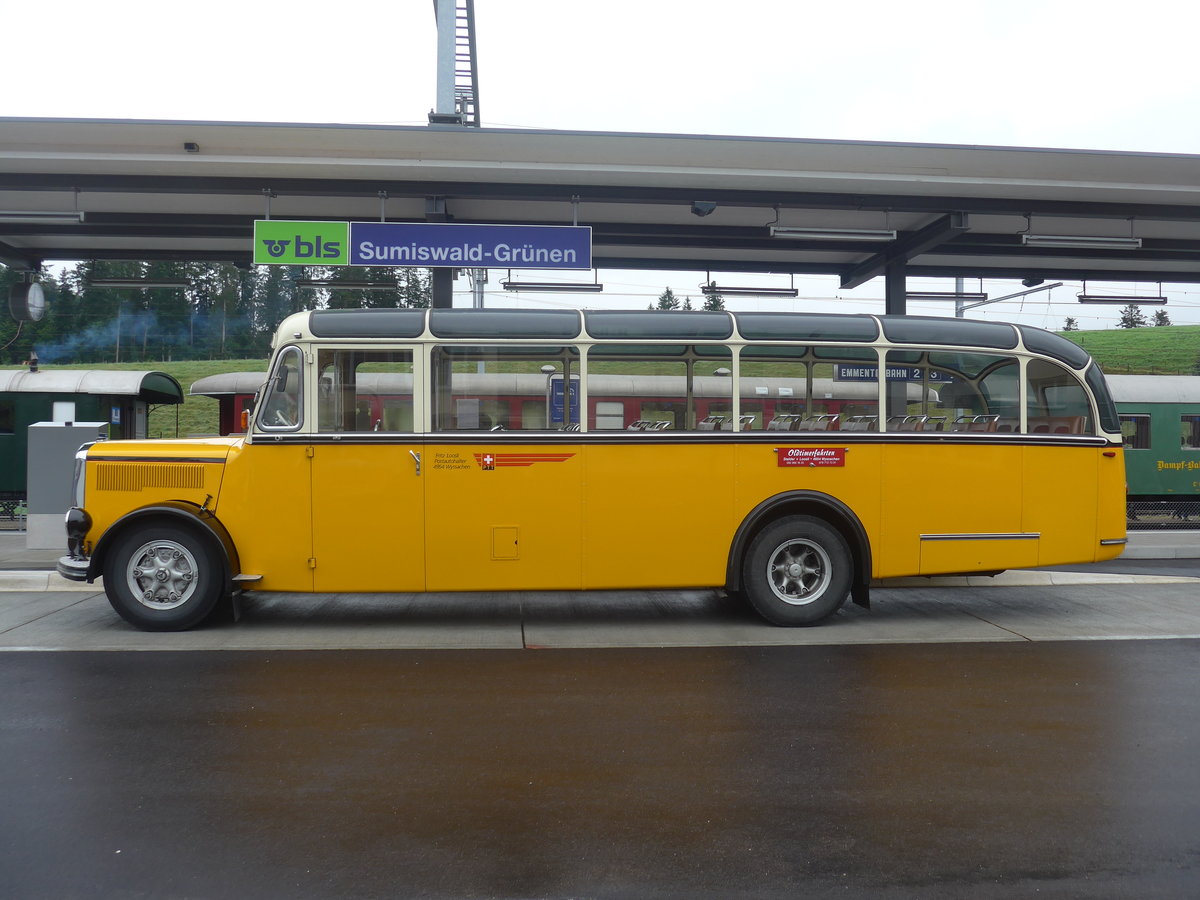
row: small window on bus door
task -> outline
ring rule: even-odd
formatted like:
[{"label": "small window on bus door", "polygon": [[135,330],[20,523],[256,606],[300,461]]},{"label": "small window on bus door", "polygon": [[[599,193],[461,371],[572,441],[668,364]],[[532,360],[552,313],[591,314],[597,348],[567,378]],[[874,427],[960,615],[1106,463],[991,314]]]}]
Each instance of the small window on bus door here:
[{"label": "small window on bus door", "polygon": [[390,349],[374,349],[326,348],[318,351],[318,429],[322,432],[377,432],[410,433],[415,431],[413,395],[413,355],[410,350]]},{"label": "small window on bus door", "polygon": [[[589,401],[588,430],[664,431],[706,431],[731,430],[733,426],[732,388],[732,353],[728,347],[717,345],[595,345],[589,352],[587,385]],[[619,408],[622,414],[620,418],[614,414]]]},{"label": "small window on bus door", "polygon": [[1028,432],[1036,434],[1094,434],[1092,411],[1088,393],[1078,379],[1067,370],[1055,363],[1036,359],[1029,362],[1027,368],[1027,414]]},{"label": "small window on bus door", "polygon": [[298,431],[302,422],[302,412],[303,392],[302,388],[303,362],[302,353],[298,347],[291,346],[284,349],[279,355],[274,369],[266,385],[266,390],[258,420],[259,427],[268,431]]},{"label": "small window on bus door", "polygon": [[576,347],[528,345],[443,345],[434,348],[431,359],[433,427],[437,431],[489,431],[576,430],[579,422],[579,356]]}]

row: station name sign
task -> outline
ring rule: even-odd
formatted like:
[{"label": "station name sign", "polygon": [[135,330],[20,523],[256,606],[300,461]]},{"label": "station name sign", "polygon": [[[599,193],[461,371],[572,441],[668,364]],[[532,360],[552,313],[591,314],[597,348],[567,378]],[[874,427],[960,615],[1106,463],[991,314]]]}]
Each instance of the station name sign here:
[{"label": "station name sign", "polygon": [[587,226],[536,226],[360,222],[323,222],[276,220],[259,220],[254,223],[254,264],[291,265],[489,268],[591,269],[591,228]]}]

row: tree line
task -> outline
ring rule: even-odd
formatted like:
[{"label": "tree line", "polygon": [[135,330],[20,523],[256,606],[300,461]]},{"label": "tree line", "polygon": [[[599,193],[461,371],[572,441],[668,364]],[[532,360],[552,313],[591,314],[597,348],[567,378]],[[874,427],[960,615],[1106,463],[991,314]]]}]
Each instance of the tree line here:
[{"label": "tree line", "polygon": [[[66,364],[250,358],[268,357],[270,341],[280,321],[296,311],[318,308],[392,308],[429,306],[432,294],[430,270],[386,267],[317,267],[253,266],[246,269],[225,263],[85,261],[54,274],[43,271],[40,282],[46,298],[45,314],[39,321],[15,322],[11,316],[0,316],[0,366],[23,365],[35,351],[40,362]],[[113,288],[95,284],[95,280],[116,278],[140,280],[183,280],[188,287]],[[10,286],[21,278],[14,270],[0,267],[0,296],[7,297]],[[303,279],[334,282],[334,286],[314,289],[296,284]],[[336,288],[337,282],[370,282],[372,289]]]},{"label": "tree line", "polygon": [[[1152,320],[1147,318],[1139,305],[1131,303],[1121,309],[1117,327],[1127,329],[1149,326],[1170,326],[1172,323],[1166,309],[1157,309],[1154,314]],[[1063,331],[1080,331],[1076,318],[1069,317],[1065,320]]]}]

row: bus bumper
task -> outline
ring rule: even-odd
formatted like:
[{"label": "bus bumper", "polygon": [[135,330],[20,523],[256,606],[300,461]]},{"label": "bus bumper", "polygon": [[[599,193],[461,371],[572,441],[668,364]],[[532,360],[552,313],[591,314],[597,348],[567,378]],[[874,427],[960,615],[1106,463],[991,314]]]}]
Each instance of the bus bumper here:
[{"label": "bus bumper", "polygon": [[91,561],[85,558],[78,558],[70,556],[64,556],[57,559],[56,570],[59,575],[72,581],[85,582],[90,580],[88,574]]}]

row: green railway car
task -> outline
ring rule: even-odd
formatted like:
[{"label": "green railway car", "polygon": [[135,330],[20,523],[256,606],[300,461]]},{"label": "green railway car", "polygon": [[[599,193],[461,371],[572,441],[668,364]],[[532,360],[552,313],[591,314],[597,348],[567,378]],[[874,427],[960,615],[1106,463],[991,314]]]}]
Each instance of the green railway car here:
[{"label": "green railway car", "polygon": [[1118,410],[1124,437],[1130,527],[1200,527],[1200,376],[1106,376]]},{"label": "green railway car", "polygon": [[177,405],[183,402],[182,388],[173,376],[158,371],[44,369],[33,366],[25,369],[0,369],[0,519],[12,518],[14,509],[25,504],[27,474],[27,434],[30,424],[47,421],[108,422],[111,438],[145,438],[148,411],[152,405]]}]

